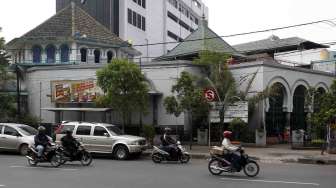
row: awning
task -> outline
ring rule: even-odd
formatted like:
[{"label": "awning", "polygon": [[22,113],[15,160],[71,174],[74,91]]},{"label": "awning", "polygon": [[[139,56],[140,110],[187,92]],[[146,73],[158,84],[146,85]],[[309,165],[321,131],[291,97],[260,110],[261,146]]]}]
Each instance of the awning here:
[{"label": "awning", "polygon": [[105,112],[112,111],[112,109],[110,108],[42,108],[42,110],[57,112],[64,111],[68,111],[85,112]]}]

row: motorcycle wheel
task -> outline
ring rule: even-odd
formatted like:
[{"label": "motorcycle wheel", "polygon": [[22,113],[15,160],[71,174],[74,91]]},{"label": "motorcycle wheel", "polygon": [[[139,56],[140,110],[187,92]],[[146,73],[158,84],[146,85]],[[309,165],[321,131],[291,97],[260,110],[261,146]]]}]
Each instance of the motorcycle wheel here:
[{"label": "motorcycle wheel", "polygon": [[54,167],[60,167],[58,166],[62,165],[62,156],[60,154],[57,154],[53,155],[50,161],[51,165]]},{"label": "motorcycle wheel", "polygon": [[157,153],[154,153],[152,156],[152,161],[155,163],[161,163],[163,159],[161,155]]},{"label": "motorcycle wheel", "polygon": [[208,169],[211,174],[215,175],[219,175],[223,173],[223,171],[218,169],[221,165],[221,161],[220,161],[216,159],[213,159],[209,161],[208,165]]},{"label": "motorcycle wheel", "polygon": [[81,159],[80,161],[83,166],[89,166],[92,162],[93,159],[91,154],[88,152],[86,151],[82,153]]},{"label": "motorcycle wheel", "polygon": [[180,162],[183,163],[188,163],[190,160],[190,155],[188,154],[182,154],[182,156],[180,158]]},{"label": "motorcycle wheel", "polygon": [[254,177],[258,175],[260,168],[258,164],[254,161],[250,161],[245,165],[243,170],[245,175],[249,177]]}]

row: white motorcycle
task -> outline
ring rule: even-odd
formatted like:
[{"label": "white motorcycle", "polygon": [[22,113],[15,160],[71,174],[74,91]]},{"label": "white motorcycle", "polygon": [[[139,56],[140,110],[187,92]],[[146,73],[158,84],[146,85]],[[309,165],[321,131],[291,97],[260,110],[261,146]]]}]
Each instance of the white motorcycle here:
[{"label": "white motorcycle", "polygon": [[154,146],[153,149],[152,155],[152,159],[154,163],[160,163],[163,161],[179,161],[182,163],[188,163],[190,160],[190,155],[181,144],[181,142],[179,141],[172,147],[176,149],[176,154],[177,155],[173,156],[169,153],[163,150],[162,148]]}]

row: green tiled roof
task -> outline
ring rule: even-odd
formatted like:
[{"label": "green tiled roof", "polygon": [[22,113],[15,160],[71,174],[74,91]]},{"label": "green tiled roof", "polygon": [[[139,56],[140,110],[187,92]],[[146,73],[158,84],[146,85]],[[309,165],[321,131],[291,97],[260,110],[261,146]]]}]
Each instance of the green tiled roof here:
[{"label": "green tiled roof", "polygon": [[242,57],[243,55],[238,53],[235,49],[209,28],[206,21],[202,19],[202,23],[199,26],[197,30],[196,30],[169,52],[166,54],[156,59],[158,60],[181,59],[188,58],[191,56],[197,56],[200,52],[204,51],[208,51],[226,53],[230,54],[234,56],[238,56]]}]

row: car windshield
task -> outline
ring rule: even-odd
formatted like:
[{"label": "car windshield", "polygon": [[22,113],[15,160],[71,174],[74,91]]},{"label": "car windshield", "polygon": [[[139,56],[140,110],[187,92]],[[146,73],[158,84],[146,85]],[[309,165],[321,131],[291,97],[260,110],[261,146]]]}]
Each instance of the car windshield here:
[{"label": "car windshield", "polygon": [[122,132],[118,127],[114,126],[107,126],[106,128],[112,133],[110,134],[117,135],[122,135]]},{"label": "car windshield", "polygon": [[39,132],[34,128],[26,125],[21,125],[23,126],[19,126],[19,128],[23,134],[28,136],[35,135]]}]

